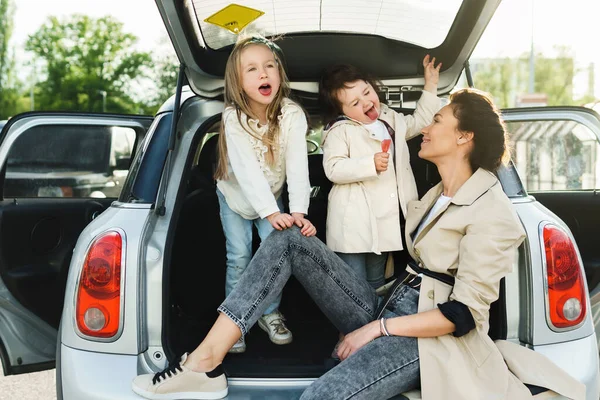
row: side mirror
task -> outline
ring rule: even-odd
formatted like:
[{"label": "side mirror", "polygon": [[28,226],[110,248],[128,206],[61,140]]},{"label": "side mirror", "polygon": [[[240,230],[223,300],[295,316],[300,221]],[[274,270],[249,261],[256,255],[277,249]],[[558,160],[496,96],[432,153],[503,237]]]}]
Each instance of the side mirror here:
[{"label": "side mirror", "polygon": [[116,161],[115,170],[128,170],[130,166],[131,158],[129,157],[118,157]]}]

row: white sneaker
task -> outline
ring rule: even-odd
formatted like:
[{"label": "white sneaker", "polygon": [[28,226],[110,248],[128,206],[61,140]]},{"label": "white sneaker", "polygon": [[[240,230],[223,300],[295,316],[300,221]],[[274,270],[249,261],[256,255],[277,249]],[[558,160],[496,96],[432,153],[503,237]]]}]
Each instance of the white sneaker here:
[{"label": "white sneaker", "polygon": [[181,360],[171,364],[164,371],[154,374],[148,374],[137,376],[132,383],[132,390],[139,395],[148,399],[157,400],[196,399],[205,399],[210,400],[217,399],[221,399],[227,396],[228,392],[228,387],[226,378],[222,366],[220,365],[212,371],[207,373],[201,373],[190,370],[184,366],[187,357],[187,353],[181,357]]},{"label": "white sneaker", "polygon": [[291,333],[284,323],[285,319],[281,313],[277,310],[269,314],[265,315],[259,318],[258,323],[259,327],[268,333],[270,339],[274,344],[282,345],[291,343],[293,338]]},{"label": "white sneaker", "polygon": [[233,348],[229,349],[228,353],[242,353],[246,351],[246,346],[245,339],[243,336],[231,347]]}]

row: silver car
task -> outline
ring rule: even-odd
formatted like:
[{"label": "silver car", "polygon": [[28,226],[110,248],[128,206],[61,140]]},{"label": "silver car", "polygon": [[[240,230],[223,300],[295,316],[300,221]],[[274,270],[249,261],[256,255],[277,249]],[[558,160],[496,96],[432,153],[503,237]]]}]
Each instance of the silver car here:
[{"label": "silver car", "polygon": [[[236,35],[204,21],[229,3],[204,0],[155,0],[182,66],[176,94],[152,117],[52,113],[15,115],[1,131],[0,165],[5,165],[15,142],[32,130],[40,135],[68,126],[88,133],[100,126],[135,135],[131,165],[118,198],[64,197],[32,197],[2,198],[0,206],[0,358],[7,374],[26,373],[56,367],[57,399],[137,399],[130,382],[139,374],[159,371],[200,342],[217,316],[216,309],[224,297],[225,244],[219,218],[213,173],[222,104],[223,69]],[[500,299],[491,306],[489,335],[495,339],[506,339],[538,351],[586,385],[587,399],[598,399],[600,390],[598,350],[589,293],[600,281],[600,247],[596,243],[595,228],[600,224],[600,117],[593,111],[571,107],[504,110],[513,141],[513,162],[498,173],[503,188],[510,197],[528,235],[514,262],[514,271],[503,280]],[[319,139],[321,130],[316,99],[317,79],[322,68],[334,62],[349,62],[369,69],[382,78],[382,95],[390,106],[410,114],[424,84],[421,60],[429,52],[443,62],[438,95],[447,96],[468,64],[468,58],[500,0],[438,0],[425,9],[419,2],[383,3],[375,10],[360,3],[349,5],[338,2],[239,1],[265,13],[252,24],[267,35],[286,34],[278,42],[283,49],[294,94],[310,115],[309,159],[312,189],[309,217],[324,240],[329,183],[323,173]],[[292,345],[275,346],[257,328],[248,333],[246,353],[228,355],[224,362],[230,385],[229,399],[294,399],[314,380],[335,365],[330,356],[338,333],[294,279],[287,284],[281,307],[295,336]],[[435,167],[415,156],[411,161],[421,195],[439,180]],[[529,388],[537,398],[562,398],[542,388]],[[418,389],[396,398],[421,399]],[[408,143],[414,156],[421,140],[417,138]],[[244,15],[225,24],[231,28],[243,23]]]}]

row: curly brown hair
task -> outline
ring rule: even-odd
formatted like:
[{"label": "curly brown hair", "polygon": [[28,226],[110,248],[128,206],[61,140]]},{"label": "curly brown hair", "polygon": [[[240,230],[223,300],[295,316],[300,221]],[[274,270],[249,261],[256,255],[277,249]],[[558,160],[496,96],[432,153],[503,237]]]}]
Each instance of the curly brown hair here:
[{"label": "curly brown hair", "polygon": [[333,120],[342,114],[342,105],[337,96],[339,91],[345,88],[349,88],[348,83],[355,82],[361,80],[368,83],[373,87],[375,91],[379,91],[381,85],[380,81],[367,72],[362,70],[355,66],[350,64],[337,64],[329,67],[322,73],[319,83],[319,103],[323,116],[323,123],[326,124]]}]

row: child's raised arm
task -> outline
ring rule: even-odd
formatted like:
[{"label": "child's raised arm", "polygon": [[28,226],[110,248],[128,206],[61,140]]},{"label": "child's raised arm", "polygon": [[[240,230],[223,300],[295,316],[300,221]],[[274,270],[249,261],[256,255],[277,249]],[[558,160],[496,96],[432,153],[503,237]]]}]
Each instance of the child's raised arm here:
[{"label": "child's raised arm", "polygon": [[414,114],[406,116],[406,123],[407,127],[405,140],[408,140],[420,134],[422,129],[431,123],[435,114],[440,109],[440,101],[437,95],[437,88],[439,80],[439,73],[442,63],[439,63],[435,68],[435,56],[431,59],[429,55],[426,55],[423,60],[425,82],[422,97],[418,100]]},{"label": "child's raised arm", "polygon": [[437,96],[437,88],[439,81],[439,73],[442,65],[441,61],[435,68],[435,56],[431,60],[428,53],[423,60],[424,74],[424,80],[425,82],[424,86],[424,90],[429,92]]}]

